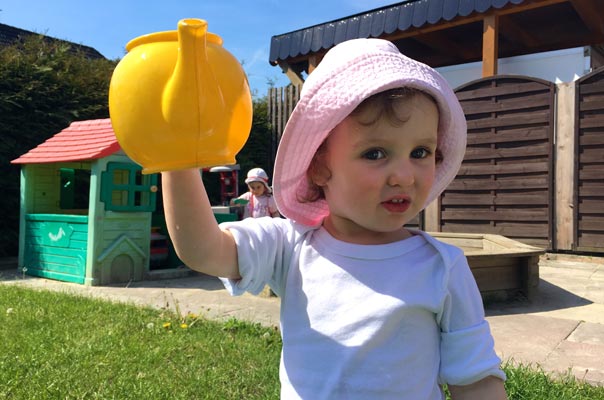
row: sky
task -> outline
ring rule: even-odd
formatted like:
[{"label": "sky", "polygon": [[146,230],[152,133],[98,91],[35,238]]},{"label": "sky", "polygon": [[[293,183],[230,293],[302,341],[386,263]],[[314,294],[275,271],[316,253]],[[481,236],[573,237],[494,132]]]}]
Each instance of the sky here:
[{"label": "sky", "polygon": [[101,0],[94,1],[82,0],[0,0],[0,23],[92,47],[109,59],[121,59],[126,54],[125,45],[136,37],[154,32],[176,30],[178,21],[185,18],[199,18],[207,21],[209,31],[223,37],[223,47],[235,56],[242,63],[254,95],[262,97],[266,94],[271,80],[277,86],[285,86],[290,82],[278,66],[271,66],[268,61],[271,37],[399,2],[391,0],[307,0],[301,3],[283,0]]}]

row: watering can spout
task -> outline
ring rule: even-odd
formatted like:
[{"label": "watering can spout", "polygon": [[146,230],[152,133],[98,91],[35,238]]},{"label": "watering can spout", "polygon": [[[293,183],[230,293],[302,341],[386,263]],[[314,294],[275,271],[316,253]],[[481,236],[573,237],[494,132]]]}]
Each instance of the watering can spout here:
[{"label": "watering can spout", "polygon": [[207,54],[208,26],[206,21],[198,19],[186,19],[179,21],[177,30],[178,38],[178,51],[176,63],[174,70],[164,89],[162,100],[162,110],[165,120],[171,125],[184,133],[195,132],[201,136],[212,134],[214,129],[215,121],[215,116],[224,115],[225,105],[220,86],[212,70]]}]

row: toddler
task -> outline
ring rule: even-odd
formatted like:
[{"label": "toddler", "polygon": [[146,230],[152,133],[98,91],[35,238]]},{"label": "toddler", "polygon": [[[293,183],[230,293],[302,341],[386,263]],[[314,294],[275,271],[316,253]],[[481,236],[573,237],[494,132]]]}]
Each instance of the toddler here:
[{"label": "toddler", "polygon": [[454,399],[506,399],[502,372],[476,284],[462,251],[418,230],[407,229],[403,226],[440,195],[455,176],[465,155],[466,123],[458,100],[444,79],[432,68],[403,56],[392,43],[378,39],[354,39],[333,47],[306,80],[299,100],[283,133],[276,158],[273,184],[276,203],[284,218],[263,218],[216,224],[202,183],[196,169],[162,173],[167,225],[180,258],[192,269],[219,276],[231,294],[259,293],[267,283],[280,298],[283,347],[280,366],[281,395],[282,399],[394,399],[427,400],[445,399],[441,386],[446,383]]},{"label": "toddler", "polygon": [[268,184],[268,176],[262,168],[254,168],[248,171],[245,182],[248,186],[249,191],[235,199],[231,199],[231,204],[244,204],[243,218],[258,218],[266,216],[275,217],[280,217],[271,189]]}]

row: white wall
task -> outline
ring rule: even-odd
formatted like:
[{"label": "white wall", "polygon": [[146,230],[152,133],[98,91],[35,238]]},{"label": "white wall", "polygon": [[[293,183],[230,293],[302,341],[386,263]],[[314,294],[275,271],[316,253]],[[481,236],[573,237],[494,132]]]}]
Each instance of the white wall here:
[{"label": "white wall", "polygon": [[[589,55],[585,55],[586,51],[584,47],[575,48],[527,55],[500,59],[498,63],[498,75],[524,75],[539,78],[556,83],[571,82],[579,78],[589,72],[590,59]],[[447,80],[453,88],[482,77],[482,62],[474,62],[465,64],[436,68]]]}]

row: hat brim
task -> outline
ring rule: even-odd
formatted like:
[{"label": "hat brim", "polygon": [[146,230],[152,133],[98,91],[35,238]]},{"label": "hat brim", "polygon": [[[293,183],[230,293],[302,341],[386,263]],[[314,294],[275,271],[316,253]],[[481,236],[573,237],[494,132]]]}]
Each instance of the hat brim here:
[{"label": "hat brim", "polygon": [[259,182],[263,184],[269,193],[271,193],[271,189],[267,182],[263,179],[258,177],[253,177],[255,178],[246,178],[245,181],[246,184],[249,184],[253,182]]},{"label": "hat brim", "polygon": [[454,93],[444,78],[433,69],[401,54],[391,42],[379,39],[356,39],[339,44],[329,51],[316,69],[310,74],[303,87],[299,101],[291,115],[281,138],[275,161],[273,184],[275,200],[282,215],[304,225],[317,226],[330,211],[324,198],[313,202],[301,202],[309,188],[306,173],[316,151],[332,130],[364,100],[377,93],[391,89],[405,87],[417,89],[428,94],[436,101],[439,111],[439,122],[437,146],[444,159],[436,166],[434,183],[424,207],[438,197],[454,178],[463,160],[466,144],[466,123],[464,113]]}]

